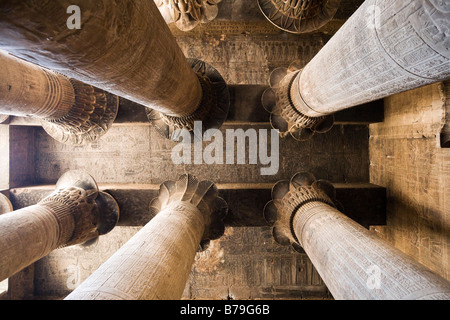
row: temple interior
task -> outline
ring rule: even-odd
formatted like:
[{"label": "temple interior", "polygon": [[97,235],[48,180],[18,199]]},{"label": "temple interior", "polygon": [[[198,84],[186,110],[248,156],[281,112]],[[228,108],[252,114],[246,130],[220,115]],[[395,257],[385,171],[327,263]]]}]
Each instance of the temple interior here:
[{"label": "temple interior", "polygon": [[[184,174],[194,175],[199,181],[214,181],[221,198],[228,204],[228,214],[223,218],[224,230],[222,235],[197,252],[181,297],[185,300],[331,300],[335,297],[305,250],[298,246],[281,245],[274,238],[273,224],[264,215],[266,204],[272,200],[274,184],[302,172],[309,172],[318,180],[327,180],[333,185],[344,214],[374,236],[383,240],[444,279],[450,280],[450,124],[450,81],[441,80],[340,110],[334,113],[334,127],[323,133],[317,132],[307,139],[300,141],[289,134],[279,139],[279,158],[270,164],[263,162],[261,145],[244,144],[245,162],[197,163],[194,159],[200,150],[193,147],[190,162],[175,163],[173,149],[183,147],[180,142],[167,139],[149,119],[147,107],[128,96],[118,94],[118,112],[113,124],[100,139],[84,146],[60,143],[45,131],[39,117],[10,115],[0,127],[0,183],[1,193],[8,198],[14,211],[35,205],[54,191],[59,178],[71,170],[82,170],[94,178],[100,190],[112,196],[121,210],[117,225],[109,232],[85,243],[57,248],[0,282],[0,300],[64,300],[154,218],[149,207],[165,181],[175,181]],[[270,113],[265,109],[263,95],[270,86],[271,73],[294,64],[301,70],[314,58],[363,4],[364,0],[341,0],[334,16],[319,29],[303,33],[293,33],[281,29],[264,16],[256,0],[223,0],[217,4],[218,12],[216,18],[184,31],[173,22],[166,24],[185,57],[205,61],[225,79],[229,93],[229,108],[227,116],[219,130],[225,138],[231,130],[254,131],[259,141],[271,139],[270,133],[274,126]],[[0,0],[0,28],[8,11]],[[277,138],[267,145],[266,155],[276,152],[273,145]],[[274,167],[274,174],[262,175],[261,168]],[[222,159],[230,154],[224,137]],[[0,49],[8,51],[8,43],[0,41]],[[205,151],[210,142],[204,141],[199,144]],[[128,82],[127,73],[118,82]],[[251,152],[258,156],[250,162]],[[16,56],[23,58],[23,50]],[[349,95],[357,89],[349,88]]]}]

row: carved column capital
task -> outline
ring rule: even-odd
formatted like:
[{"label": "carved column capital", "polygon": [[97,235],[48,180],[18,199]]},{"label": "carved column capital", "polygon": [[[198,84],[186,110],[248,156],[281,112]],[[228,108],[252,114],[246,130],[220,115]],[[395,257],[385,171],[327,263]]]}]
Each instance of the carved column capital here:
[{"label": "carved column capital", "polygon": [[217,5],[223,0],[155,0],[155,2],[167,23],[171,23],[174,22],[179,29],[183,31],[188,31],[193,29],[200,23],[206,23],[215,19],[218,13],[218,9]]},{"label": "carved column capital", "polygon": [[[112,125],[117,115],[119,106],[119,97],[92,86],[73,79],[69,79],[74,91],[74,100],[68,112],[64,116],[57,118],[41,118],[41,124],[47,133],[59,142],[74,145],[82,145],[91,143],[96,141],[106,133]],[[61,78],[66,76],[59,75]]]},{"label": "carved column capital", "polygon": [[336,199],[335,187],[327,181],[323,180],[317,180],[312,174],[302,172],[293,176],[291,180],[283,180],[278,182],[272,189],[272,200],[265,205],[264,212],[264,216],[267,222],[273,226],[273,235],[276,242],[282,245],[292,245],[295,250],[302,252],[301,244],[294,231],[293,224],[295,215],[301,214],[302,207],[312,202],[321,202],[334,207],[343,208]]},{"label": "carved column capital", "polygon": [[340,0],[257,0],[261,11],[268,20],[277,27],[287,32],[298,34],[316,31],[329,22],[334,16],[340,4]]},{"label": "carved column capital", "polygon": [[203,61],[196,59],[187,59],[198,78],[202,89],[202,97],[199,104],[194,112],[185,116],[169,115],[150,108],[146,109],[148,119],[160,134],[167,139],[171,139],[176,130],[184,129],[190,131],[193,136],[194,124],[197,121],[201,121],[203,130],[220,128],[226,119],[228,115],[230,104],[230,95],[228,87],[225,81],[218,71],[210,65]]},{"label": "carved column capital", "polygon": [[99,191],[98,187],[94,179],[89,175],[81,171],[69,171],[59,179],[54,192],[39,202],[38,205],[50,208],[53,214],[59,223],[61,230],[58,242],[58,247],[67,246],[84,243],[108,232],[112,230],[118,222],[119,214],[119,210],[118,205],[112,196],[104,192]]},{"label": "carved column capital", "polygon": [[297,79],[299,78],[302,72],[298,62],[294,61],[289,68],[278,68],[273,71],[270,76],[270,88],[266,89],[262,96],[262,104],[265,110],[271,114],[270,118],[271,126],[275,129],[279,130],[281,138],[290,135],[296,140],[301,141],[309,140],[315,133],[324,133],[330,131],[334,124],[334,115],[315,117],[311,117],[301,112],[299,107],[304,101],[297,95],[292,95],[292,88]]},{"label": "carved column capital", "polygon": [[[160,212],[166,209],[185,205],[189,207],[194,207],[198,209],[202,215],[205,223],[205,229],[200,246],[204,248],[208,245],[209,241],[220,238],[224,234],[225,226],[223,220],[227,214],[228,210],[228,205],[219,195],[218,189],[212,181],[200,181],[192,175],[187,174],[179,177],[177,181],[168,181],[160,185],[159,196],[151,201],[150,206],[150,213],[153,218]],[[177,212],[182,212],[182,210],[177,210]]]}]

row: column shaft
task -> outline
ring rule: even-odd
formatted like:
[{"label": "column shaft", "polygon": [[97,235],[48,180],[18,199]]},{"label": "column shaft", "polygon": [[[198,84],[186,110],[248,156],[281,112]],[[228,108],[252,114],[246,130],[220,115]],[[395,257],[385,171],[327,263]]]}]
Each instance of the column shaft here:
[{"label": "column shaft", "polygon": [[367,0],[362,5],[292,82],[290,95],[295,108],[306,116],[319,117],[344,109],[446,79],[450,77],[450,41],[447,34],[450,8],[446,1],[396,0]]},{"label": "column shaft", "polygon": [[332,207],[322,202],[313,201],[302,206],[295,215],[293,222],[293,226],[296,236],[335,299],[405,299],[409,300],[422,299],[450,299],[450,283],[413,259],[375,235]]},{"label": "column shaft", "polygon": [[69,79],[52,71],[46,70],[38,66],[18,59],[9,55],[5,52],[0,51],[0,113],[17,116],[33,116],[51,119],[59,119],[67,115],[75,102],[75,94],[74,89]]},{"label": "column shaft", "polygon": [[72,1],[71,4],[79,6],[81,13],[81,29],[69,29],[67,23],[70,16],[67,12],[68,2],[60,0],[40,2],[29,0],[17,2],[12,0],[0,2],[0,47],[20,57],[61,73],[164,113],[168,115],[183,116],[193,114],[199,106],[202,98],[202,89],[197,76],[190,66],[153,1],[141,0],[98,1],[82,0]]},{"label": "column shaft", "polygon": [[204,232],[206,222],[203,214],[194,205],[179,201],[159,213],[130,240],[71,294],[65,300],[69,300],[169,300],[180,299],[184,290],[193,262]]},{"label": "column shaft", "polygon": [[17,272],[30,265],[48,254],[53,250],[66,243],[72,235],[75,227],[74,219],[70,213],[69,207],[62,205],[54,204],[56,205],[36,205],[12,212],[0,215],[0,281],[10,277]]}]

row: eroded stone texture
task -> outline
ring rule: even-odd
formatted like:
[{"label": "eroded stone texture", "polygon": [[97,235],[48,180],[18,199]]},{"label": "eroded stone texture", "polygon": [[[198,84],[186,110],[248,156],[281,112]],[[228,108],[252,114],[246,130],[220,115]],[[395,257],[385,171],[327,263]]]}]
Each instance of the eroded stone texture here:
[{"label": "eroded stone texture", "polygon": [[450,77],[450,56],[445,24],[448,17],[448,5],[438,1],[423,2],[410,0],[394,1],[377,1],[371,0],[364,3],[320,52],[303,70],[294,82],[291,89],[294,105],[300,112],[313,117],[331,113],[342,109],[443,80]]},{"label": "eroded stone texture", "polygon": [[280,246],[275,243],[269,227],[235,227],[227,229],[224,236],[220,239],[212,242],[209,248],[204,252],[197,254],[193,269],[183,295],[183,299],[192,299],[196,300],[209,299],[237,300],[258,299],[329,299],[331,296],[322,280],[306,254],[296,252],[290,248]]},{"label": "eroded stone texture", "polygon": [[[331,297],[325,285],[308,257],[291,249],[280,246],[274,242],[270,227],[240,227],[232,228],[228,227],[223,237],[213,241],[205,251],[197,253],[181,299],[264,299],[327,299]],[[93,273],[139,231],[143,227],[118,226],[108,234],[101,237],[96,244],[88,246],[74,246],[56,250],[35,264],[35,293],[37,299],[61,299],[67,296]]]},{"label": "eroded stone texture", "polygon": [[448,300],[450,296],[450,282],[436,274],[427,268],[351,220],[335,209],[321,202],[312,202],[299,209],[294,219],[294,229],[299,240],[335,299],[378,299],[385,300],[389,299],[400,300]]},{"label": "eroded stone texture", "polygon": [[331,20],[334,16],[340,5],[340,0],[258,0],[259,6],[262,12],[268,20],[279,28],[285,31],[297,34],[317,31]]}]

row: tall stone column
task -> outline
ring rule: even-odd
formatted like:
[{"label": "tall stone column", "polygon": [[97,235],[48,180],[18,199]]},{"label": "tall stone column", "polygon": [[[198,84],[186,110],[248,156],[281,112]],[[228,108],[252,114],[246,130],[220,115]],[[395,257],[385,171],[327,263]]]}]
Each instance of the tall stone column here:
[{"label": "tall stone column", "polygon": [[316,181],[312,175],[300,172],[289,181],[281,181],[273,187],[272,200],[265,206],[264,213],[267,221],[273,224],[273,234],[277,242],[284,245],[292,245],[297,248],[301,247],[305,251],[335,299],[382,299],[408,300],[423,299],[450,299],[450,282],[441,277],[352,220],[339,211],[340,205],[335,199],[335,188],[326,181]]},{"label": "tall stone column", "polygon": [[99,191],[96,183],[93,178],[84,172],[76,171],[69,171],[60,178],[53,193],[35,205],[0,215],[0,281],[6,279],[45,256],[55,249],[66,246],[84,243],[112,230],[118,221],[119,208],[112,196]]},{"label": "tall stone column", "polygon": [[[21,1],[5,0],[0,2],[0,47],[17,56],[138,103],[149,108],[149,118],[164,136],[170,137],[174,129],[183,128],[193,130],[193,121],[203,121],[205,128],[219,127],[227,117],[229,106],[229,93],[225,82],[215,69],[203,62],[196,60],[188,61],[181,50],[154,2],[145,0],[94,1],[86,0],[76,0],[71,2],[71,8],[77,8],[79,15],[70,13],[67,1],[60,0],[41,2],[30,0]],[[71,21],[78,19],[80,29],[73,28]]]},{"label": "tall stone column", "polygon": [[90,143],[96,141],[108,131],[115,119],[118,111],[118,97],[96,88],[22,60],[12,56],[0,50],[0,114],[26,117],[30,116],[40,118],[43,127],[50,136],[63,143],[79,145]]},{"label": "tall stone column", "polygon": [[272,113],[272,125],[285,134],[290,134],[295,138],[301,140],[308,139],[315,131],[322,132],[331,128],[335,112],[429,84],[450,78],[450,39],[448,35],[448,22],[450,18],[450,5],[447,1],[429,0],[401,0],[397,1],[383,0],[366,0],[322,49],[305,67],[295,64],[287,69],[276,69],[271,76],[271,87],[263,96],[263,104],[268,111]]},{"label": "tall stone column", "polygon": [[223,219],[227,212],[227,204],[222,198],[218,197],[218,190],[212,182],[206,181],[199,182],[196,178],[190,175],[183,175],[176,182],[168,181],[161,185],[159,196],[151,202],[150,209],[152,220],[145,226],[84,282],[68,296],[65,300],[175,300],[181,298],[198,249],[207,245],[208,241],[219,238],[224,232]]}]

